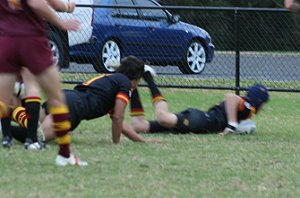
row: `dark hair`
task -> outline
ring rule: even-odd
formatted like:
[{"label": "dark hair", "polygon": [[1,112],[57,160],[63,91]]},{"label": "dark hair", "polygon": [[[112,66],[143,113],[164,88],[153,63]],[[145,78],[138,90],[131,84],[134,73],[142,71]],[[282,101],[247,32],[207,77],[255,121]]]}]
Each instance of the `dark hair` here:
[{"label": "dark hair", "polygon": [[261,107],[262,103],[264,103],[268,101],[269,100],[269,96],[267,88],[264,85],[260,84],[256,84],[249,88],[249,89],[247,93],[246,97],[249,98],[252,103],[257,110]]},{"label": "dark hair", "polygon": [[145,65],[144,61],[141,60],[134,56],[129,56],[123,59],[122,58],[120,65],[116,70],[117,73],[121,73],[128,77],[131,80],[137,80],[141,78],[144,72],[144,65]]}]

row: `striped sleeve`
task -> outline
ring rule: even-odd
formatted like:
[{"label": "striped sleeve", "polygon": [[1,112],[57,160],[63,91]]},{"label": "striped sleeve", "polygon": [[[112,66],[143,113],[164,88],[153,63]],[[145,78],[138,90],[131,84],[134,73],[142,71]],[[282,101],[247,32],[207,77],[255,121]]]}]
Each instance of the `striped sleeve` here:
[{"label": "striped sleeve", "polygon": [[129,100],[129,96],[123,92],[119,92],[116,97],[116,99],[122,100],[124,103],[128,104]]},{"label": "striped sleeve", "polygon": [[251,102],[249,102],[243,98],[240,98],[240,100],[238,110],[238,114],[240,118],[241,119],[245,119],[250,118],[256,113],[256,109],[249,103]]}]

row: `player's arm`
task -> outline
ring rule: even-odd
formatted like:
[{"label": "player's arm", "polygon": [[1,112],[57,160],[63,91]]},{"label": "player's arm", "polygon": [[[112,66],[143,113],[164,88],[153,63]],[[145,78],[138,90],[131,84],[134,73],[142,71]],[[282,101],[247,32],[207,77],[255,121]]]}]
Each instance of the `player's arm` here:
[{"label": "player's arm", "polygon": [[122,132],[124,116],[125,110],[127,103],[122,100],[117,98],[115,104],[114,110],[112,116],[111,115],[112,123],[112,135],[113,143],[118,144],[120,141],[120,137]]},{"label": "player's arm", "polygon": [[122,132],[126,137],[135,142],[140,142],[145,143],[146,141],[142,136],[137,133],[136,132],[133,128],[124,121],[123,124],[123,128]]},{"label": "player's arm", "polygon": [[123,122],[123,134],[131,140],[135,142],[148,143],[160,143],[160,140],[154,139],[145,139],[141,136],[133,129],[131,125],[130,125],[125,122]]},{"label": "player's arm", "polygon": [[50,8],[48,4],[45,0],[27,0],[27,5],[38,15],[43,18],[50,23],[54,25],[63,30],[75,30],[79,29],[80,25],[79,21],[73,19],[65,20],[61,20]]},{"label": "player's arm", "polygon": [[236,128],[238,123],[237,120],[237,114],[239,106],[240,100],[241,98],[237,95],[232,93],[228,93],[225,97],[225,111],[227,116],[227,120],[228,120],[227,126],[221,134],[224,135],[226,135],[230,133],[235,131],[235,127]]},{"label": "player's arm", "polygon": [[73,2],[64,2],[60,0],[47,0],[50,6],[54,9],[59,12],[63,12],[72,13],[75,9],[76,4]]}]

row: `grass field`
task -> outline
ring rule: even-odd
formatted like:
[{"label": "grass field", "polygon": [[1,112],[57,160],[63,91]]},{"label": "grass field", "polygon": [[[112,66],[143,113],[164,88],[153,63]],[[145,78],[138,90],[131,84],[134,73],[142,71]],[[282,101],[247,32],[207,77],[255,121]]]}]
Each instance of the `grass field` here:
[{"label": "grass field", "polygon": [[[142,134],[147,138],[157,138],[161,140],[162,144],[146,144],[134,143],[122,136],[121,145],[113,145],[111,140],[110,121],[107,117],[82,123],[78,129],[74,131],[72,149],[79,157],[83,158],[89,162],[89,166],[84,168],[78,167],[71,167],[61,168],[54,165],[57,148],[55,143],[49,144],[49,149],[39,152],[27,152],[20,143],[14,142],[14,147],[9,150],[0,149],[0,197],[98,197],[120,197],[124,198],[143,197],[165,198],[170,197],[287,197],[300,197],[300,121],[299,94],[291,93],[271,93],[271,100],[262,113],[254,118],[257,126],[257,131],[255,135],[242,136],[232,135],[224,137],[216,135],[158,135]],[[180,111],[189,106],[206,110],[213,104],[223,99],[225,91],[162,89],[169,102],[171,111]],[[153,112],[147,88],[142,88],[142,97],[148,118],[153,118]]]}]

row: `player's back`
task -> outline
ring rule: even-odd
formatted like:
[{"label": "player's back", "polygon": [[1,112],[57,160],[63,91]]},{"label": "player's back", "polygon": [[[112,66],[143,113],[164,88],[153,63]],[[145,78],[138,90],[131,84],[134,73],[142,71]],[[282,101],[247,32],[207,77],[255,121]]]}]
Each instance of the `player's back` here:
[{"label": "player's back", "polygon": [[102,75],[94,78],[82,84],[76,86],[74,89],[80,92],[83,97],[84,97],[82,101],[84,104],[86,110],[88,110],[88,114],[85,117],[85,119],[89,118],[89,119],[97,117],[101,115],[107,114],[114,106],[116,98],[117,98],[118,94],[122,94],[125,97],[129,99],[130,95],[131,84],[129,79],[125,75],[118,73],[114,74],[108,75]]},{"label": "player's back", "polygon": [[5,36],[42,36],[46,34],[46,30],[47,26],[45,21],[34,13],[26,3],[26,1],[14,0],[0,0],[0,35]]}]

